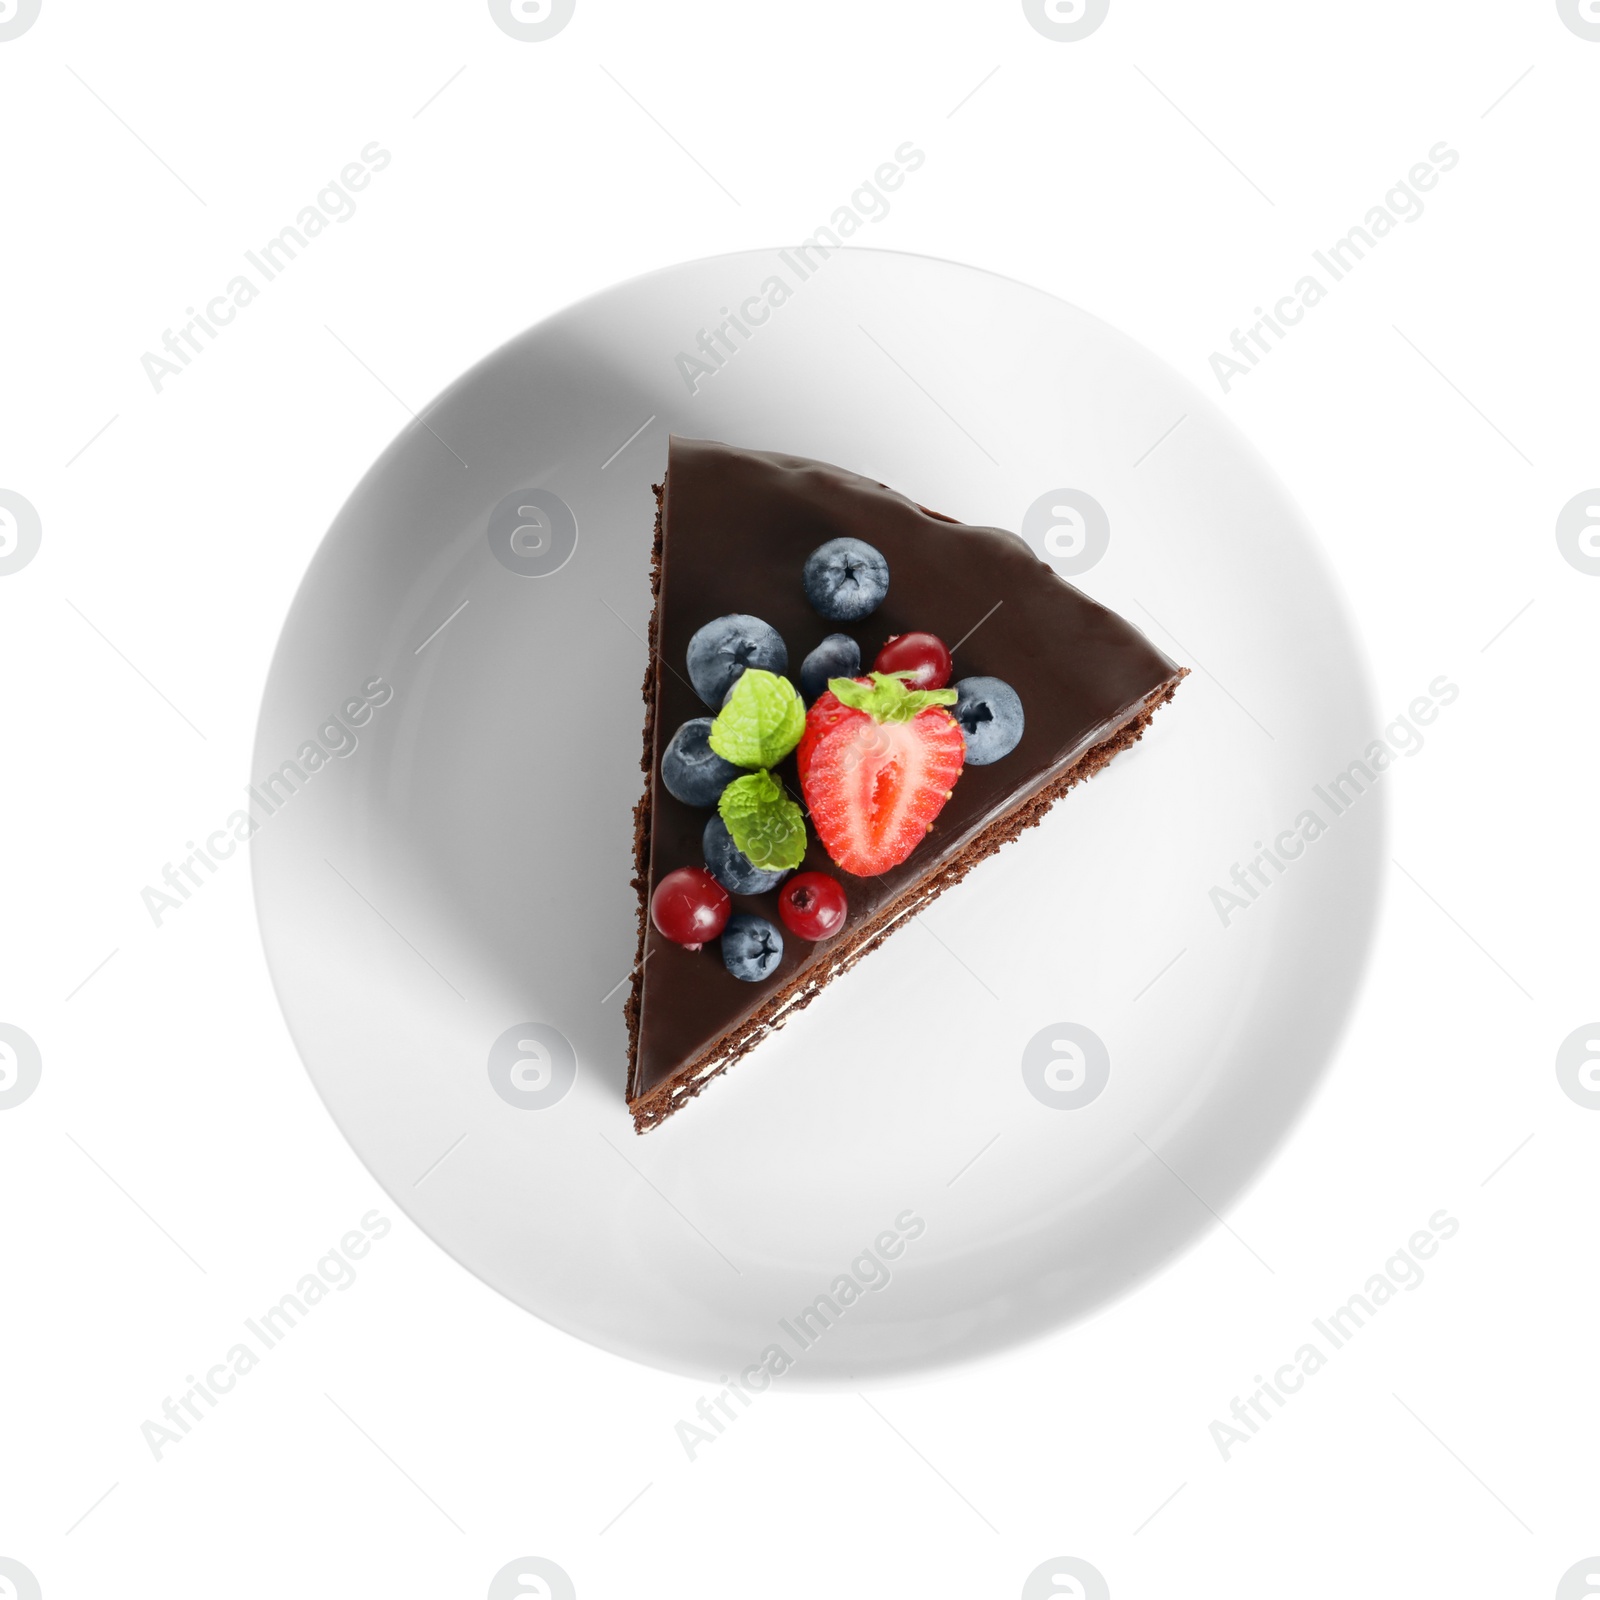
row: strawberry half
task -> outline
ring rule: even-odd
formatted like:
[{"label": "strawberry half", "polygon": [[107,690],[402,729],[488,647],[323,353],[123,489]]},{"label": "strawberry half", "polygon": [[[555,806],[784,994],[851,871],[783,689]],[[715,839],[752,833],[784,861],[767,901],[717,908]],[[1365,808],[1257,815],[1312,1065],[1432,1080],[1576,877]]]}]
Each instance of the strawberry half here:
[{"label": "strawberry half", "polygon": [[857,876],[875,876],[903,862],[919,844],[950,797],[965,760],[963,732],[946,707],[956,702],[955,690],[909,690],[902,675],[875,673],[856,679],[834,679],[810,709],[796,756],[801,785],[814,828],[831,858],[842,869]]}]

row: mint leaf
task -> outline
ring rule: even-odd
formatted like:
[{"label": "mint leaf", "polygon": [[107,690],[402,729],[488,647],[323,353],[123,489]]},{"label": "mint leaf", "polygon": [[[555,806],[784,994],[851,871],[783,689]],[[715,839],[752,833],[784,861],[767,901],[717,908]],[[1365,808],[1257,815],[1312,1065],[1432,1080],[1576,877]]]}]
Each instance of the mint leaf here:
[{"label": "mint leaf", "polygon": [[763,770],[740,777],[724,787],[718,803],[719,812],[735,844],[755,866],[767,870],[786,870],[799,866],[806,851],[806,830],[803,812],[769,773]]},{"label": "mint leaf", "polygon": [[908,722],[930,706],[950,706],[958,701],[956,689],[916,690],[907,687],[906,679],[912,675],[908,672],[885,674],[875,671],[870,673],[871,685],[863,684],[848,678],[836,678],[828,680],[828,688],[843,705],[865,712],[880,724]]},{"label": "mint leaf", "polygon": [[805,730],[805,707],[796,689],[787,679],[764,669],[747,668],[733,685],[732,692],[714,720],[709,739],[711,750],[736,765],[749,768],[770,768],[797,746]]}]

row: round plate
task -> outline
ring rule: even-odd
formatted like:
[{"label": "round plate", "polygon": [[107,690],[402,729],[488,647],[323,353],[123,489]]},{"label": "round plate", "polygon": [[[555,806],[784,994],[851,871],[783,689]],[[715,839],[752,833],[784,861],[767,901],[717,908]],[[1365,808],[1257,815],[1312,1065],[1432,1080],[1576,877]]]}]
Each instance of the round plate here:
[{"label": "round plate", "polygon": [[[269,964],[296,1044],[335,1121],[393,1200],[466,1268],[545,1321],[630,1358],[705,1377],[787,1369],[787,1382],[828,1385],[967,1359],[1061,1326],[1130,1287],[1203,1233],[1260,1168],[1308,1099],[1351,1004],[1374,922],[1385,801],[1347,776],[1376,728],[1359,645],[1312,536],[1275,477],[1207,400],[1125,336],[1042,292],[960,265],[881,251],[735,254],[663,270],[571,307],[498,350],[438,398],[363,478],[321,546],[290,612],[269,678],[256,746],[255,894]],[[632,808],[638,798],[653,499],[669,431],[817,458],[861,472],[957,519],[1019,529],[1072,580],[1142,628],[1193,673],[1141,743],[981,867],[662,1128],[637,1138],[626,1113],[623,1002],[635,945]]]}]

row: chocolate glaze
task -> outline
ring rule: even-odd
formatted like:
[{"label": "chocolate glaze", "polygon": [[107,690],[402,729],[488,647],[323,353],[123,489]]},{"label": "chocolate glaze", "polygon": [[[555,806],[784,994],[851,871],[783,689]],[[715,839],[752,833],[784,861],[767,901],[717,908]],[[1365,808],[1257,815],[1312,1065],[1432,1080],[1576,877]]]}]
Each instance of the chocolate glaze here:
[{"label": "chocolate glaze", "polygon": [[[807,653],[829,633],[844,631],[860,642],[865,670],[889,635],[924,629],[953,644],[999,606],[956,652],[954,679],[981,674],[1003,678],[1023,702],[1026,729],[1017,748],[993,766],[965,768],[930,834],[905,862],[876,878],[862,879],[839,870],[812,833],[804,866],[836,875],[849,895],[850,917],[835,938],[813,946],[787,933],[780,967],[764,984],[744,984],[725,971],[716,942],[691,953],[659,935],[647,918],[630,1011],[634,1032],[628,1091],[630,1104],[660,1088],[779,992],[827,962],[868,921],[962,853],[977,835],[1043,789],[1177,682],[1182,671],[1133,627],[1062,580],[1013,533],[955,523],[866,478],[804,458],[672,437],[662,502],[657,607],[652,632],[660,653],[647,682],[647,793],[640,820],[649,851],[642,903],[659,877],[680,866],[703,864],[701,836],[710,811],[683,806],[659,782],[660,754],[676,729],[691,717],[712,714],[688,684],[685,661],[690,636],[705,622],[733,611],[759,615],[784,637],[793,679]],[[873,615],[852,626],[831,622],[813,611],[800,584],[804,560],[817,545],[840,534],[864,539],[884,553],[891,569],[888,597]],[[755,912],[781,927],[776,894],[734,897],[734,909]],[[802,798],[792,756],[775,769],[797,800]]]}]

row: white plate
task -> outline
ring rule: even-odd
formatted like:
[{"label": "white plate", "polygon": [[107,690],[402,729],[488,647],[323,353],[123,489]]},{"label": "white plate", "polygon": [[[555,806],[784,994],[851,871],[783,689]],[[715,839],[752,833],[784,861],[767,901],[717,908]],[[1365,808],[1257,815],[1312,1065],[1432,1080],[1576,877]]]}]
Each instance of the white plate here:
[{"label": "white plate", "polygon": [[[783,1347],[795,1382],[825,1385],[967,1359],[1064,1325],[1132,1286],[1202,1234],[1257,1172],[1308,1099],[1349,1009],[1372,931],[1384,824],[1381,792],[1338,815],[1313,792],[1363,753],[1375,727],[1361,651],[1311,534],[1271,472],[1203,397],[1126,337],[1046,294],[958,264],[853,250],[799,270],[776,253],[738,254],[676,267],[604,292],[511,341],[455,384],[391,445],[339,514],[296,597],[270,674],[256,746],[256,779],[278,769],[375,678],[355,749],[307,776],[253,837],[257,906],[269,963],[296,1045],[338,1125],[392,1199],[465,1267],[539,1317],[599,1346],[669,1369],[720,1379]],[[1077,582],[1195,670],[1143,742],[981,868],[664,1127],[638,1139],[625,1112],[622,998],[635,940],[631,811],[638,794],[652,496],[669,430],[819,458],[860,471],[962,520],[1041,531],[1066,489],[1089,495],[1108,515],[1109,549]],[[1210,891],[1311,808],[1330,826],[1263,889],[1224,925]],[[539,557],[537,531],[506,542],[531,489],[560,498],[576,517],[576,549]],[[1104,1042],[1110,1076],[1088,1104],[1046,1104],[1028,1080],[1073,1093],[1072,1028]],[[691,393],[679,360],[727,306],[753,330]],[[774,275],[793,292],[755,326]]]}]

